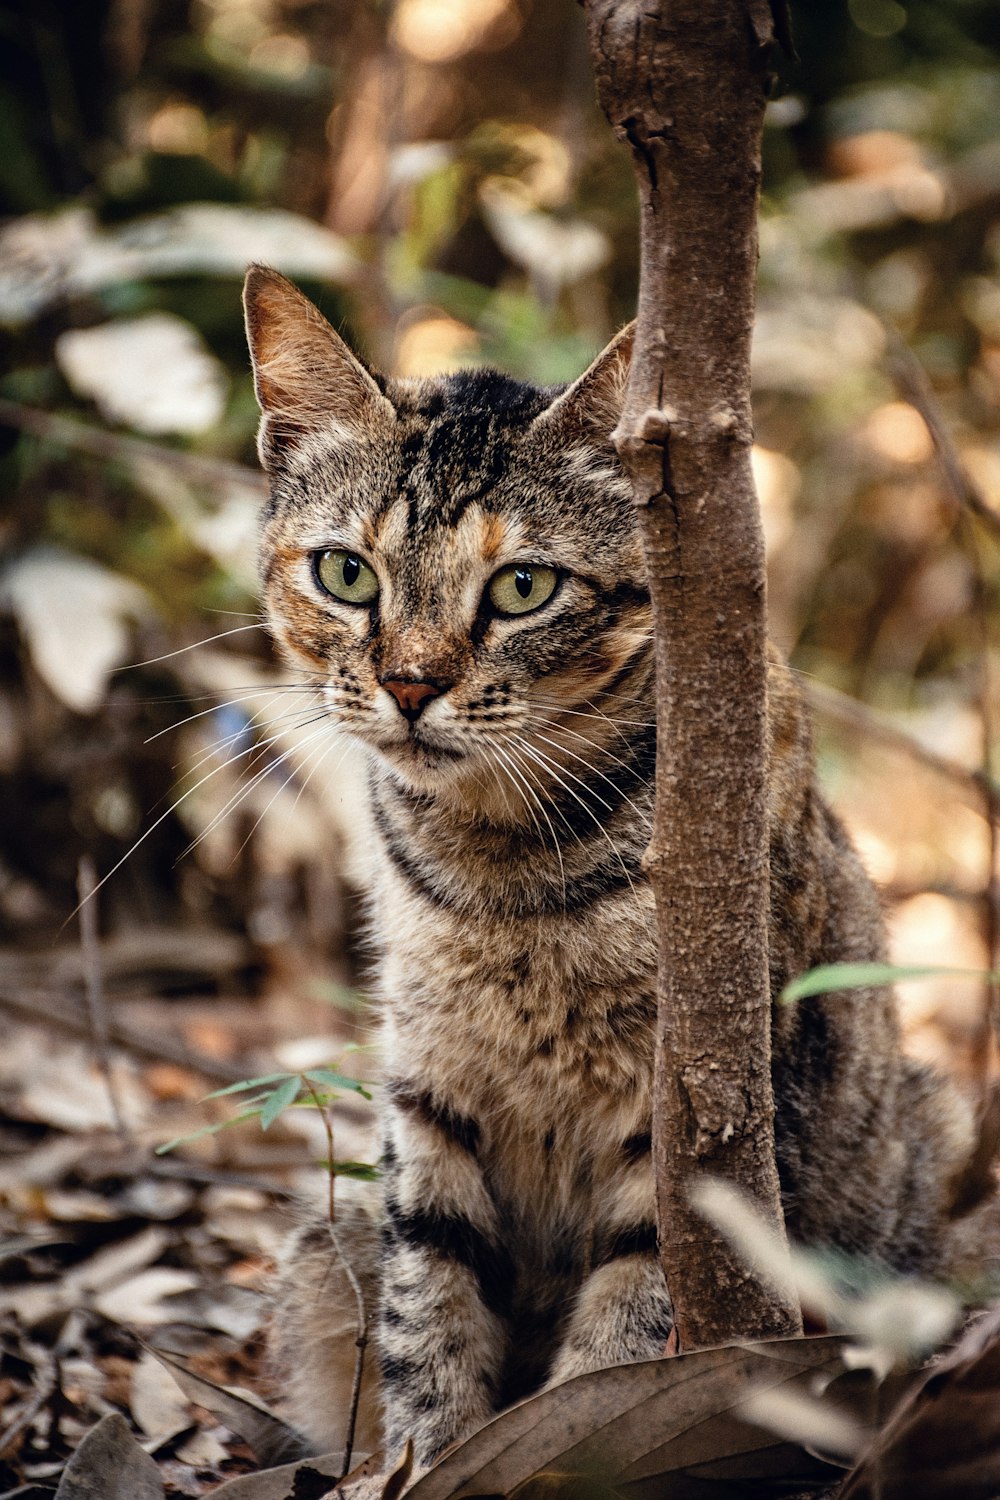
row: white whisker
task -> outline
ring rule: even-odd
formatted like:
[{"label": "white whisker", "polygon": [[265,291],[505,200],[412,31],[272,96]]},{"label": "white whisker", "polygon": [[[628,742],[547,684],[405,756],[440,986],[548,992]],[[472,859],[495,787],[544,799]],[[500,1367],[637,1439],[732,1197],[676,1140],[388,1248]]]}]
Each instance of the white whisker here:
[{"label": "white whisker", "polygon": [[[545,753],[518,736],[522,751],[533,759],[576,801],[592,820],[609,845],[622,868],[630,887],[635,895],[635,887],[627,867],[617,846],[597,816],[578,794],[561,776],[557,767]],[[586,784],[564,767],[565,774],[587,790]]]},{"label": "white whisker", "polygon": [[[635,771],[635,766],[614,754],[605,746],[593,740],[568,726],[555,724],[550,721],[546,721],[547,726],[555,733],[569,734],[585,743],[627,771]],[[644,784],[648,784],[649,778],[640,778]],[[565,753],[572,754],[567,748]]]},{"label": "white whisker", "polygon": [[[247,750],[227,759],[204,776],[193,786],[184,791],[133,843],[127,851],[94,886],[85,900],[92,900],[101,889],[135,852],[156,830],[165,820],[212,778],[251,751]],[[83,903],[81,901],[73,910],[66,919],[64,926],[78,914]]]},{"label": "white whisker", "polygon": [[261,630],[261,622],[256,621],[251,624],[235,627],[160,656],[142,661],[128,664],[118,670],[125,671],[135,670],[172,659],[189,651],[212,644],[216,641],[232,635],[250,630]]},{"label": "white whisker", "polygon": [[547,700],[529,697],[527,703],[529,708],[537,707],[560,714],[566,714],[581,717],[602,719],[615,728],[622,726],[647,728],[655,726],[655,719],[638,720],[619,717],[612,718],[586,699],[591,712],[586,712],[580,709],[571,709],[553,700]]},{"label": "white whisker", "polygon": [[[231,863],[235,863],[246,847],[259,825],[269,812],[278,796],[286,789],[295,774],[294,766],[288,775],[275,792],[257,818],[239,848],[234,854]],[[315,772],[338,742],[332,734],[329,743],[315,760],[300,785],[292,806],[294,810]],[[347,747],[342,747],[341,763],[346,753]],[[310,741],[306,740],[301,748]]]},{"label": "white whisker", "polygon": [[[560,844],[543,802],[528,780],[526,770],[515,760],[513,750],[509,747],[503,748],[492,738],[489,743],[505,765],[510,777],[515,776],[536,804],[547,824],[552,840],[553,847],[559,866],[563,891],[563,900],[565,908],[567,890],[565,869]],[[545,843],[544,834],[530,803],[525,799],[525,804],[537,829],[543,848]]]},{"label": "white whisker", "polygon": [[[247,720],[238,729],[215,741],[200,753],[198,758],[184,769],[184,775],[195,774],[206,762],[236,744],[256,727],[270,730],[281,724],[286,731],[295,727],[293,721],[301,719],[304,724],[310,722],[318,706],[313,702],[305,707],[294,710],[261,723],[257,723],[257,716]],[[280,735],[273,734],[263,741],[254,736],[254,741],[244,753],[251,753],[255,748],[268,746],[276,742]],[[171,768],[178,771],[182,763],[176,762]]]},{"label": "white whisker", "polygon": [[[595,767],[582,756],[535,730],[535,737],[563,754],[568,755],[606,783],[622,796],[623,799],[641,819],[645,817],[643,810],[606,775]],[[594,790],[563,766],[567,775],[584,787],[610,812],[614,811]]]},{"label": "white whisker", "polygon": [[[181,853],[177,859],[185,858],[220,824],[223,819],[237,808],[266,776],[274,771],[293,753],[291,746],[273,762],[269,762],[258,771],[247,784],[240,786],[228,799],[220,811],[216,813],[209,823]],[[294,749],[299,751],[329,729],[325,714],[319,717],[325,722]],[[273,739],[261,747],[257,758],[265,754],[270,744],[275,743]],[[287,784],[294,774],[294,769],[283,785]],[[310,723],[318,722],[315,718]],[[256,764],[256,760],[249,765]]]},{"label": "white whisker", "polygon": [[[266,689],[256,688],[220,702],[213,702],[207,708],[198,711],[157,731],[142,742],[147,745],[173,730],[178,730],[186,725],[214,712],[220,712],[257,697]],[[280,687],[274,689],[271,693],[269,701],[283,694],[287,689]],[[258,719],[262,709],[247,718],[248,726]],[[311,685],[305,685],[308,691],[315,692],[315,688]]]}]

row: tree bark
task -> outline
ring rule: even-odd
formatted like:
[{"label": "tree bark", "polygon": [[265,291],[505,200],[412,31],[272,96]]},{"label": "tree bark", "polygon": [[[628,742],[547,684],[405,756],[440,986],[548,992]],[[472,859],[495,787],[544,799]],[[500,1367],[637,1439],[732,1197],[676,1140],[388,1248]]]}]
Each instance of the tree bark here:
[{"label": "tree bark", "polygon": [[700,1173],[723,1177],[740,1188],[784,1236],[774,1149],[767,936],[768,890],[765,547],[751,468],[750,354],[757,255],[756,217],[768,53],[775,27],[767,0],[585,0],[599,97],[613,128],[631,147],[641,201],[641,263],[637,339],[625,409],[614,439],[633,484],[650,579],[656,642],[658,744],[655,824],[645,863],[656,895],[660,942],[654,1145],[660,1247],[682,1349],[802,1331],[795,1294],[763,1285],[690,1205],[689,1186]]}]

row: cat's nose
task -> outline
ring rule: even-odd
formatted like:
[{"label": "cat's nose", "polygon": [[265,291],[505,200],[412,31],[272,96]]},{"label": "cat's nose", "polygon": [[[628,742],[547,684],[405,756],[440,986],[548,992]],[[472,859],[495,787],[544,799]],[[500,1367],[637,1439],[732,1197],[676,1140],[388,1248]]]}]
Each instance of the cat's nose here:
[{"label": "cat's nose", "polygon": [[382,681],[381,685],[393,696],[405,718],[411,722],[415,721],[421,714],[426,703],[445,692],[445,687],[434,682],[399,678]]}]

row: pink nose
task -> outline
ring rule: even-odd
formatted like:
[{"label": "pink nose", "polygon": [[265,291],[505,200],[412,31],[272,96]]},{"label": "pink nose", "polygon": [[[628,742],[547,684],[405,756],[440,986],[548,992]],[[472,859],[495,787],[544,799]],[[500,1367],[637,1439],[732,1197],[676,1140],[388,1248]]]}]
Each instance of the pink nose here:
[{"label": "pink nose", "polygon": [[445,689],[431,682],[396,679],[382,682],[382,686],[394,697],[403,715],[411,722],[418,718],[427,702],[441,694]]}]

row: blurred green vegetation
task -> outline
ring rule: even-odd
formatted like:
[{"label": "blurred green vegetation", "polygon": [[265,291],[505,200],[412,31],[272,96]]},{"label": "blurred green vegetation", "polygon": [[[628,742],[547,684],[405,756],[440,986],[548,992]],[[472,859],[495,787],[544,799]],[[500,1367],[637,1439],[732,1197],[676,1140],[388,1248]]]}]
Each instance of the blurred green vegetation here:
[{"label": "blurred green vegetation", "polygon": [[[145,589],[146,607],[118,605],[136,657],[164,655],[218,630],[253,625],[254,481],[224,468],[192,470],[192,457],[253,468],[256,417],[238,307],[242,265],[255,256],[279,265],[379,364],[405,374],[486,361],[543,383],[571,378],[633,310],[637,265],[635,196],[629,162],[596,109],[580,10],[574,0],[7,0],[0,10],[0,312],[8,354],[0,397],[105,434],[103,450],[7,408],[0,463],[5,502],[0,532],[8,577],[44,548],[93,563]],[[942,418],[986,503],[1000,509],[1000,18],[994,0],[814,0],[791,6],[798,60],[780,59],[765,134],[756,402],[758,479],[769,542],[774,633],[802,671],[900,715],[939,753],[970,765],[982,758],[983,635],[997,636],[996,531],[958,526],[922,417],[901,399],[888,370],[885,324],[899,333],[928,374]],[[10,934],[48,933],[71,907],[75,852],[96,842],[104,870],[114,864],[194,753],[175,735],[140,750],[143,734],[205,706],[192,675],[169,663],[112,678],[110,657],[88,667],[97,686],[85,706],[42,669],[30,622],[0,577],[7,613],[0,640],[0,688],[11,728],[0,739],[0,763],[13,793],[1,818],[0,918]],[[952,958],[976,965],[984,956],[970,908],[984,882],[984,829],[952,818],[945,830],[893,796],[856,740],[827,735],[822,760],[883,876],[908,900],[935,890],[955,908]],[[187,830],[172,817],[121,875],[120,908],[140,900],[154,917],[196,911],[226,922],[249,920],[237,878],[202,860],[169,873]],[[264,635],[249,628],[221,643],[236,671],[272,671]],[[138,436],[167,454],[140,456],[121,440]],[[87,342],[95,329],[152,343]]]}]

